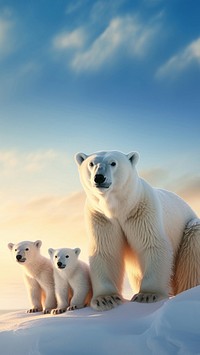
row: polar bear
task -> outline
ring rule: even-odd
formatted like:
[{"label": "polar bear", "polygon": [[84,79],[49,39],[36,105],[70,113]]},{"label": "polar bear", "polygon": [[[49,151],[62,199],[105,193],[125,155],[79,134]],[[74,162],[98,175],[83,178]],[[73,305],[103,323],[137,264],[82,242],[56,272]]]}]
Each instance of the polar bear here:
[{"label": "polar bear", "polygon": [[38,240],[34,242],[28,241],[23,241],[17,244],[9,243],[8,247],[12,252],[14,256],[17,263],[23,267],[25,281],[26,283],[27,289],[31,304],[31,308],[26,312],[28,313],[39,312],[43,310],[44,313],[50,313],[52,309],[56,307],[56,302],[54,286],[53,272],[53,268],[50,260],[40,254],[40,248],[42,244],[42,241]]},{"label": "polar bear", "polygon": [[168,297],[169,292],[174,295],[192,287],[200,284],[200,221],[192,209],[177,195],[168,191],[151,187],[145,180],[138,176],[136,165],[139,155],[136,151],[127,154],[117,151],[102,151],[88,155],[81,153],[77,153],[75,159],[78,165],[81,181],[87,196],[85,211],[87,228],[90,239],[90,268],[93,291],[91,306],[97,310],[105,310],[110,309],[123,302],[122,289],[125,263],[130,265],[129,274],[130,282],[135,293],[131,301],[144,302],[154,302]]},{"label": "polar bear", "polygon": [[91,298],[91,283],[88,265],[82,261],[79,260],[78,257],[81,251],[80,248],[71,249],[69,248],[64,248],[56,249],[50,248],[48,250],[52,263],[54,267],[54,273],[55,289],[57,301],[57,308],[53,309],[51,313],[54,314],[58,314],[62,313],[66,311],[82,308],[90,302]]}]

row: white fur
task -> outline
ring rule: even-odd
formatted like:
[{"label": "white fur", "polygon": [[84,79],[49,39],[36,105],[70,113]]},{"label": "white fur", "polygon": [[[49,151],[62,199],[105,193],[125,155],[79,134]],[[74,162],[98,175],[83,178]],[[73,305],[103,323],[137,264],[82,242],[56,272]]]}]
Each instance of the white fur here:
[{"label": "white fur", "polygon": [[31,304],[31,308],[26,312],[30,313],[35,312],[39,312],[43,310],[44,313],[50,313],[52,308],[55,308],[56,304],[53,275],[53,268],[49,259],[46,258],[40,254],[40,249],[42,242],[38,240],[34,242],[28,241],[24,241],[17,244],[9,243],[8,247],[11,251],[17,263],[22,266],[27,289]]},{"label": "white fur", "polygon": [[52,314],[57,314],[65,312],[67,310],[72,310],[82,308],[90,301],[91,297],[91,284],[88,265],[78,259],[81,250],[78,248],[72,249],[68,248],[54,249],[50,248],[48,251],[51,258],[52,263],[54,267],[54,273],[55,287],[57,302],[57,308],[52,310]]},{"label": "white fur", "polygon": [[[184,266],[176,263],[180,254],[180,250],[185,235],[185,228],[188,222],[193,227],[191,234],[196,226],[194,238],[190,238],[187,252],[184,258],[186,269],[184,276],[185,288],[189,287],[187,267],[195,269],[193,278],[190,283],[193,287],[200,283],[200,267],[198,261],[200,257],[200,221],[190,207],[178,196],[168,191],[154,188],[138,176],[135,166],[138,160],[138,153],[133,152],[126,155],[117,151],[106,151],[92,154],[88,156],[83,153],[78,153],[75,158],[79,168],[80,178],[87,196],[86,209],[86,219],[90,241],[90,264],[93,289],[93,298],[91,304],[93,308],[101,310],[110,309],[123,301],[121,294],[125,263],[131,264],[129,275],[133,288],[136,293],[132,300],[142,302],[153,302],[168,296],[170,283],[172,287],[171,293],[177,293],[182,291],[180,276]],[[197,257],[192,261],[193,249],[197,249]]]}]

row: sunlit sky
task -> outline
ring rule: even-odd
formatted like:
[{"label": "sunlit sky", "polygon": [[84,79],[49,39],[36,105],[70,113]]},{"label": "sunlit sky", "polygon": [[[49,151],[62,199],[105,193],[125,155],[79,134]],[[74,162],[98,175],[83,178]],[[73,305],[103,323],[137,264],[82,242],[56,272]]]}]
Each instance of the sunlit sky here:
[{"label": "sunlit sky", "polygon": [[[154,185],[169,189],[180,194],[200,213],[200,56],[200,2],[196,0],[142,0],[138,1],[124,0],[89,0],[29,1],[0,0],[0,206],[1,269],[0,280],[9,280],[6,284],[6,299],[8,299],[8,285],[17,266],[10,257],[7,242],[42,239],[45,253],[48,247],[80,246],[86,251],[85,238],[81,241],[80,234],[84,229],[82,217],[83,196],[75,194],[82,190],[73,156],[78,151],[89,153],[99,150],[120,150],[126,153],[135,149],[140,153],[139,172]],[[1,308],[17,308],[9,302]]]}]

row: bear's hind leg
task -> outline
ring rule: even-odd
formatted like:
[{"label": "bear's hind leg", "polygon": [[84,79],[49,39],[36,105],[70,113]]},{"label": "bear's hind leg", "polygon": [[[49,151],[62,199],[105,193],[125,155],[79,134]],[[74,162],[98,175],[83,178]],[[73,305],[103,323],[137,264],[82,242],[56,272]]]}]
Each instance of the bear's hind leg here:
[{"label": "bear's hind leg", "polygon": [[174,274],[172,282],[173,293],[176,295],[177,294],[193,287],[200,285],[200,219],[196,218],[188,223],[185,229],[181,243],[175,258],[174,269]]}]

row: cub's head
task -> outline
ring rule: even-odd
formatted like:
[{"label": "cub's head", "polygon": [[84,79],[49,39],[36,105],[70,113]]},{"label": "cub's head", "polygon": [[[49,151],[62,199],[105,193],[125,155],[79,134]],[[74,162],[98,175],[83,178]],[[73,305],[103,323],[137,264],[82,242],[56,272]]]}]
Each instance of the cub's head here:
[{"label": "cub's head", "polygon": [[86,191],[91,190],[95,193],[99,194],[104,194],[110,190],[123,188],[128,181],[128,179],[133,177],[133,172],[136,164],[138,160],[139,156],[137,152],[132,152],[128,154],[124,154],[120,152],[116,151],[105,151],[99,152],[89,155],[82,153],[76,153],[75,160],[79,168],[80,178],[83,186]]},{"label": "cub's head", "polygon": [[81,251],[80,248],[71,249],[69,248],[65,248],[57,249],[49,248],[48,251],[49,254],[52,262],[55,268],[60,269],[58,270],[66,269],[66,270],[70,268],[70,269],[76,267],[77,261],[78,261],[78,257]]},{"label": "cub's head", "polygon": [[42,240],[38,240],[34,242],[28,241],[24,241],[20,242],[17,244],[10,243],[8,244],[8,248],[11,250],[14,257],[16,261],[17,262],[22,265],[25,264],[33,262],[38,254],[40,254],[40,248],[42,244]]}]

